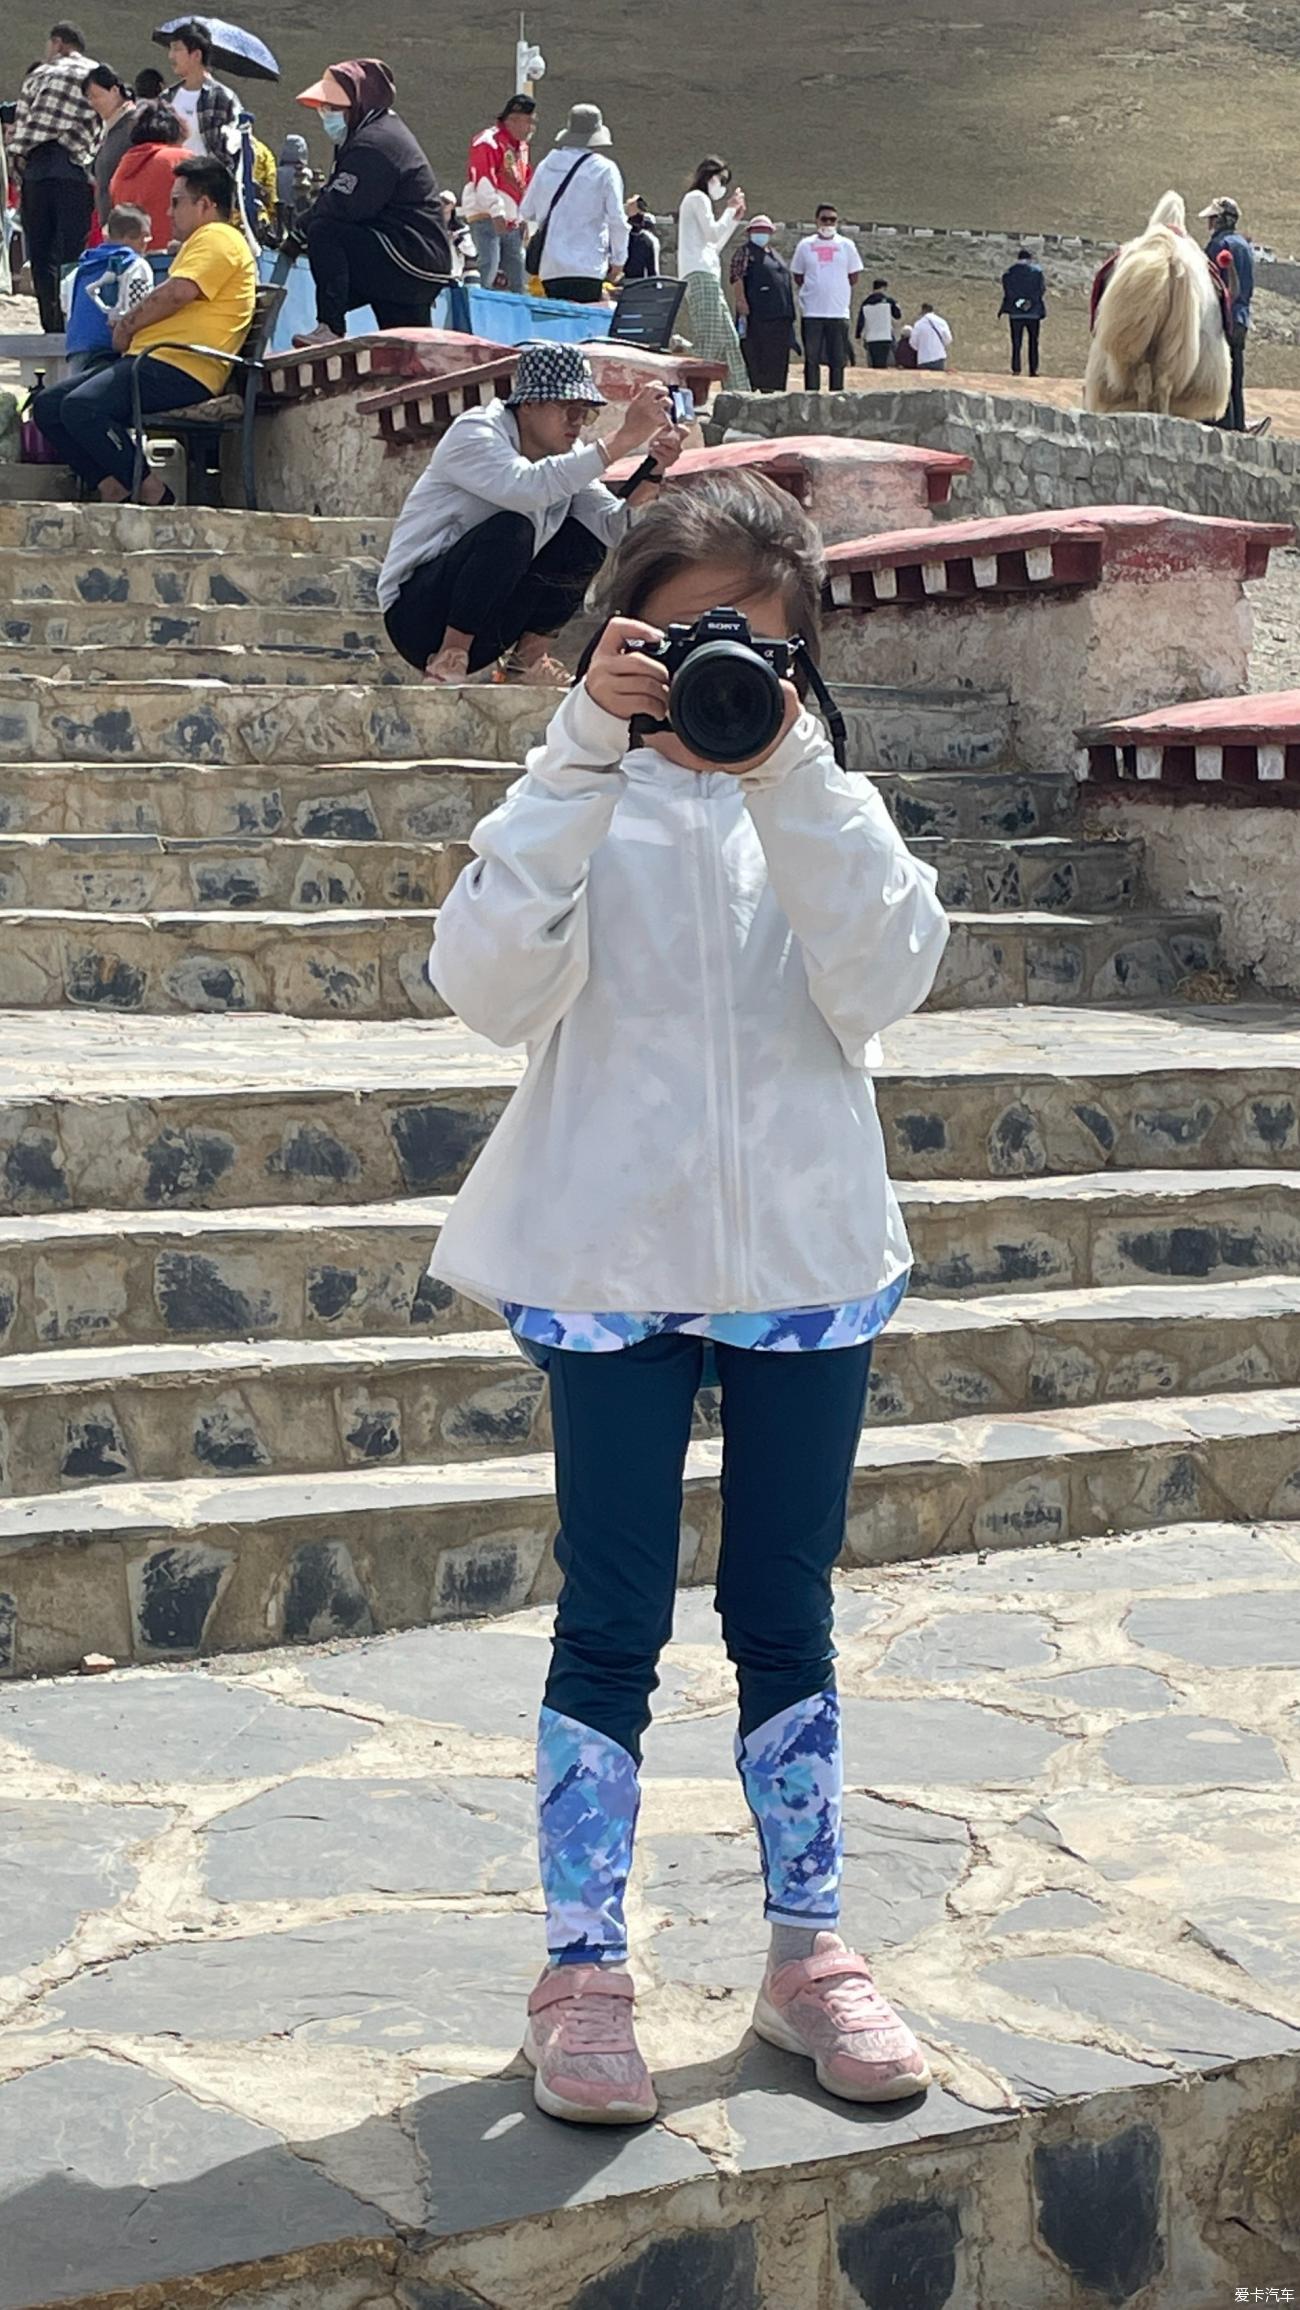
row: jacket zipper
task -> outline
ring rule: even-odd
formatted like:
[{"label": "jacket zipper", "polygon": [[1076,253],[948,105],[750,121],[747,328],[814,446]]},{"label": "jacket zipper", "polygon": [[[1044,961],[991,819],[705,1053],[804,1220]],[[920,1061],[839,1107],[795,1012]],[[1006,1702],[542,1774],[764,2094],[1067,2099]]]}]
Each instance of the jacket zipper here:
[{"label": "jacket zipper", "polygon": [[740,1123],[739,1060],[735,1027],[735,978],[729,932],[729,903],[720,845],[711,827],[707,847],[718,962],[716,992],[722,1009],[716,1037],[720,1064],[719,1163],[719,1215],[722,1222],[720,1280],[726,1269],[728,1253],[740,1286],[731,1297],[733,1306],[745,1306],[752,1297],[753,1287],[747,1164]]}]

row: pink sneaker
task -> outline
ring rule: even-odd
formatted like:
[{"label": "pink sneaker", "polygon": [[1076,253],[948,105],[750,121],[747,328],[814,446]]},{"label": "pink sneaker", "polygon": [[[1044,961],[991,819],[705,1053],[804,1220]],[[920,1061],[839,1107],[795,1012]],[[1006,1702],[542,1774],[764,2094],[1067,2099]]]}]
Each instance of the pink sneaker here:
[{"label": "pink sneaker", "polygon": [[921,2045],[873,1982],[865,1959],[849,1950],[835,1932],[818,1933],[811,1958],[792,1961],[767,1974],[757,2000],[753,2024],[756,2033],[770,2043],[813,2060],[818,2081],[829,2093],[858,2102],[885,2102],[914,2096],[933,2082]]},{"label": "pink sneaker", "polygon": [[561,1965],[546,1971],[530,1995],[523,2055],[535,2071],[534,2098],[539,2109],[554,2117],[587,2124],[634,2124],[652,2120],[659,2110],[655,2090],[636,2043],[633,2017],[634,1985],[626,1969],[586,1965]]}]

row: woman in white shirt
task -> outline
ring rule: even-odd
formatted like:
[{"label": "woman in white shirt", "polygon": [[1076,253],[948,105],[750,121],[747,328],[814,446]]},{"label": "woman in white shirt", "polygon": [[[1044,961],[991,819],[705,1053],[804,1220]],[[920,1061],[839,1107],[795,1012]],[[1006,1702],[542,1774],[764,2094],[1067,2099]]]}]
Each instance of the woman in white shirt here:
[{"label": "woman in white shirt", "polygon": [[745,214],[744,194],[738,186],[726,198],[731,174],[723,160],[712,155],[701,161],[680,205],[678,224],[678,274],[686,283],[684,330],[698,358],[726,363],[728,389],[748,391],[748,380],[734,321],[723,297],[720,255],[737,230]]}]

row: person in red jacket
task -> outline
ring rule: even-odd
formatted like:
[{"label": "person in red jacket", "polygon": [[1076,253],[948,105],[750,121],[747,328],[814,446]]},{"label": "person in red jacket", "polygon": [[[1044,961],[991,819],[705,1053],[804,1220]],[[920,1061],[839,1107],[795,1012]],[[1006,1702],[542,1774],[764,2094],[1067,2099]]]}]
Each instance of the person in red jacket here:
[{"label": "person in red jacket", "polygon": [[175,170],[188,158],[181,120],[167,102],[142,103],[126,149],[111,178],[110,193],[114,206],[140,206],[150,217],[150,251],[166,251],[175,237],[170,205]]},{"label": "person in red jacket", "polygon": [[529,95],[515,95],[490,127],[473,139],[469,148],[467,178],[461,204],[474,240],[482,286],[491,290],[499,273],[503,274],[508,291],[525,294],[525,231],[518,212],[532,175],[529,147],[536,125],[536,103]]}]

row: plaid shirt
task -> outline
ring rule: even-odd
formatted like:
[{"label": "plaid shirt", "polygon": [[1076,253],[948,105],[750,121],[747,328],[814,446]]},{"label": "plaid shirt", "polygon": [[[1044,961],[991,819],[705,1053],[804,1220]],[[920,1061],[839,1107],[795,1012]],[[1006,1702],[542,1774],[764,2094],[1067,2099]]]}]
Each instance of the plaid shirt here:
[{"label": "plaid shirt", "polygon": [[39,146],[52,141],[61,145],[80,168],[90,171],[100,137],[101,124],[83,92],[82,83],[92,68],[92,60],[80,54],[61,58],[37,68],[25,82],[18,99],[15,125],[9,143],[10,160],[19,165]]},{"label": "plaid shirt", "polygon": [[[238,126],[242,107],[234,92],[209,74],[197,91],[197,126],[207,154],[231,166],[231,156],[224,140],[224,130]],[[179,82],[169,93],[168,102],[173,99],[181,88]]]}]

